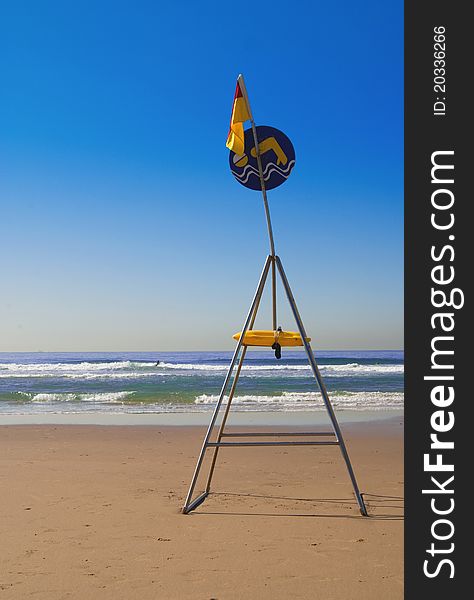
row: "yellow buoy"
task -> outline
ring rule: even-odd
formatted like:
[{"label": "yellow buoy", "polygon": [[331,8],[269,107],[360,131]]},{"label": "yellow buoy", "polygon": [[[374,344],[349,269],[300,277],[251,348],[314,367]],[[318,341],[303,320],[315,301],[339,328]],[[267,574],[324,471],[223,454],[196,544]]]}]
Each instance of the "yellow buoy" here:
[{"label": "yellow buoy", "polygon": [[[300,334],[296,332],[264,330],[250,330],[252,331],[247,331],[244,337],[243,344],[247,346],[258,346],[271,347],[276,341],[283,347],[288,347],[303,346],[303,342]],[[241,331],[233,335],[233,339],[238,341],[241,335]],[[312,338],[307,337],[306,340],[310,342]]]}]

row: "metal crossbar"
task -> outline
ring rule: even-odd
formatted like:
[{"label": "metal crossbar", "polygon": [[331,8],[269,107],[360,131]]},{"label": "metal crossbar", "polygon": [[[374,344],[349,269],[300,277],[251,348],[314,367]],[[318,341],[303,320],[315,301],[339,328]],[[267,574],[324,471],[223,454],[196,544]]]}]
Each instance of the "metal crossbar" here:
[{"label": "metal crossbar", "polygon": [[334,432],[229,432],[227,433],[222,433],[220,437],[285,437],[308,436],[335,436]]},{"label": "metal crossbar", "polygon": [[265,441],[261,442],[254,441],[252,442],[209,442],[207,447],[235,447],[242,446],[240,447],[259,446],[300,446],[323,445],[339,445],[339,442],[335,441],[274,441],[270,442]]}]

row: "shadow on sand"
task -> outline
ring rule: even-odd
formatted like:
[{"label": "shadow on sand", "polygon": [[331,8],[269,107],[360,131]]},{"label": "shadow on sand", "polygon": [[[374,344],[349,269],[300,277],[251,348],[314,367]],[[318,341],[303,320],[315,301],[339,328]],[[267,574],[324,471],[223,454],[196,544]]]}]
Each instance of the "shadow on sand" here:
[{"label": "shadow on sand", "polygon": [[[290,505],[287,512],[263,512],[258,509],[254,512],[215,510],[206,510],[204,505],[202,509],[192,513],[196,515],[262,516],[277,517],[333,518],[342,519],[359,519],[363,518],[359,513],[357,502],[354,498],[307,498],[266,495],[246,493],[212,492],[209,497],[223,499],[230,497],[245,499],[258,499],[270,501],[281,501],[297,503],[301,502],[319,505],[335,505],[348,510],[357,509],[357,514],[336,514],[320,512],[300,513],[292,511]],[[400,521],[404,520],[404,498],[399,496],[364,493],[363,497],[366,504],[370,520],[383,520]],[[387,509],[392,509],[387,514]]]}]

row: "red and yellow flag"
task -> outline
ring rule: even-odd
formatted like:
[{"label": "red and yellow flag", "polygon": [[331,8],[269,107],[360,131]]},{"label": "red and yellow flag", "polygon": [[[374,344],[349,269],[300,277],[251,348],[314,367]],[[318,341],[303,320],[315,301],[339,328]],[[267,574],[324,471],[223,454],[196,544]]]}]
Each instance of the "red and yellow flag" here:
[{"label": "red and yellow flag", "polygon": [[237,80],[236,90],[235,92],[229,131],[226,143],[227,147],[238,155],[244,155],[244,132],[243,123],[251,118],[250,115],[245,98],[243,96],[241,88]]}]

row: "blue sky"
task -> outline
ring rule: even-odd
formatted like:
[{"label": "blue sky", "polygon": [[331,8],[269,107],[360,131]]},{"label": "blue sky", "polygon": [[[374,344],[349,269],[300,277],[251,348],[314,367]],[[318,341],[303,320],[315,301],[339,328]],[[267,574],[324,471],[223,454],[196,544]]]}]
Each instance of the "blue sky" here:
[{"label": "blue sky", "polygon": [[[295,146],[297,163],[287,183],[269,194],[277,248],[316,349],[399,349],[403,343],[403,6],[401,2],[260,2],[249,9],[232,2],[169,3],[145,2],[20,2],[3,4],[0,16],[0,67],[3,79],[0,100],[0,259],[2,290],[0,301],[0,350],[163,350],[226,349],[233,346],[231,336],[242,324],[268,249],[261,196],[240,186],[229,173],[225,144],[236,77],[244,72],[256,122],[284,130]],[[279,321],[284,329],[295,328],[283,299]],[[271,325],[264,309],[260,326]]]}]

